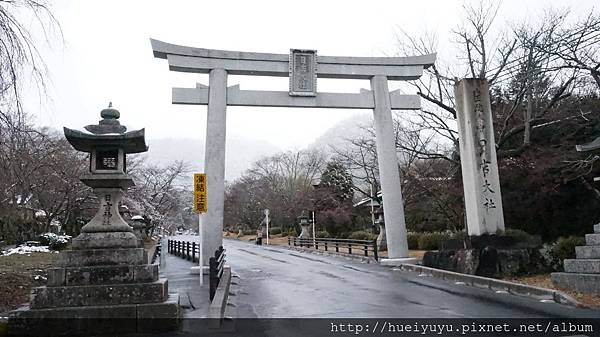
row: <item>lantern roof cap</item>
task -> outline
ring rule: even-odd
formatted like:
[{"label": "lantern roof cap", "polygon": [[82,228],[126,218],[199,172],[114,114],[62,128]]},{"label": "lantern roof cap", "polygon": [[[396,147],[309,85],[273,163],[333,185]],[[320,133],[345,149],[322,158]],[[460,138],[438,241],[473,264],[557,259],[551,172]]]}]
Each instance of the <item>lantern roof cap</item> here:
[{"label": "lantern roof cap", "polygon": [[95,147],[108,147],[121,148],[126,153],[136,153],[145,152],[149,149],[145,142],[145,129],[136,130],[127,132],[127,126],[121,125],[118,120],[120,117],[120,112],[112,106],[112,101],[107,108],[102,110],[100,114],[102,118],[99,123],[85,126],[83,130],[79,130],[64,128],[64,132],[65,136],[69,142],[76,150],[84,152],[92,152]]}]

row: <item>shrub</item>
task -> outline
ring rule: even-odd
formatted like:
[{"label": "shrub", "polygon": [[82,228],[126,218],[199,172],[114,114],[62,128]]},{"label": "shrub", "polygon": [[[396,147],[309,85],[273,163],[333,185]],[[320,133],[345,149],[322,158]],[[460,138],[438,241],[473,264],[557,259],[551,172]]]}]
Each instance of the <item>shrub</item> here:
[{"label": "shrub", "polygon": [[536,239],[536,237],[522,230],[518,229],[507,229],[504,231],[504,235],[507,236],[512,237],[518,242],[526,243],[535,245],[539,240],[539,238]]},{"label": "shrub", "polygon": [[295,228],[290,228],[287,233],[289,236],[296,237],[298,236],[298,233]]},{"label": "shrub", "polygon": [[243,235],[256,235],[257,231],[255,230],[250,229],[248,230],[241,230]]},{"label": "shrub", "polygon": [[326,231],[317,231],[315,234],[316,238],[329,238],[331,237],[329,233]]},{"label": "shrub", "polygon": [[443,241],[450,239],[451,235],[449,233],[433,232],[426,232],[422,233],[418,240],[418,246],[420,250],[439,250]]},{"label": "shrub", "polygon": [[413,232],[409,232],[407,233],[408,249],[413,250],[417,250],[419,247],[419,239],[421,235],[421,233]]},{"label": "shrub", "polygon": [[565,259],[571,259],[576,257],[575,250],[576,246],[585,246],[585,239],[582,237],[570,236],[568,237],[561,237],[554,243],[550,245],[546,245],[540,250],[548,267],[555,271],[563,271],[563,263]]},{"label": "shrub", "polygon": [[342,239],[348,239],[349,237],[352,233],[353,232],[341,232],[337,235],[334,235],[334,237]]},{"label": "shrub", "polygon": [[350,239],[357,240],[374,240],[378,237],[376,236],[378,235],[364,231],[360,230],[362,231],[356,231],[351,233],[348,238]]},{"label": "shrub", "polygon": [[39,236],[39,240],[41,245],[48,246],[52,250],[61,250],[66,248],[71,240],[71,236],[65,235],[59,235],[52,233],[45,233]]},{"label": "shrub", "polygon": [[282,233],[282,229],[279,227],[273,227],[269,229],[269,234],[272,235],[277,235]]},{"label": "shrub", "polygon": [[467,239],[468,235],[468,233],[467,232],[463,230],[464,231],[459,231],[451,233],[450,238],[453,239],[459,240],[463,240]]}]

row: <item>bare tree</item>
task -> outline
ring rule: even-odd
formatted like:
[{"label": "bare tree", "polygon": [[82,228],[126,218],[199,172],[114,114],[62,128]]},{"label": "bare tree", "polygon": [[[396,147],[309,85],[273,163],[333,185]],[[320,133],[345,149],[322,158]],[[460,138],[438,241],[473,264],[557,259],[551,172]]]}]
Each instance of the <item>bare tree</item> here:
[{"label": "bare tree", "polygon": [[167,230],[173,232],[176,226],[176,220],[180,219],[180,215],[189,203],[186,202],[186,195],[191,195],[192,192],[185,189],[177,184],[179,179],[185,174],[190,172],[189,165],[182,161],[176,161],[163,166],[141,163],[134,169],[130,168],[129,172],[133,175],[137,184],[129,190],[124,198],[124,202],[130,206],[134,211],[139,213],[147,219],[151,226],[151,231],[156,227],[161,226]]},{"label": "bare tree", "polygon": [[300,151],[289,151],[260,159],[236,181],[228,186],[225,205],[226,226],[239,225],[247,227],[257,227],[262,218],[263,210],[268,208],[271,212],[270,218],[275,226],[280,226],[286,229],[294,225],[297,217],[303,209],[310,209],[312,205],[313,184],[317,181],[326,164],[326,157],[323,152],[316,150],[304,150]]},{"label": "bare tree", "polygon": [[50,11],[47,1],[41,0],[0,0],[0,121],[9,125],[20,127],[23,121],[23,111],[21,98],[22,80],[26,72],[30,73],[34,83],[36,83],[41,92],[45,92],[47,71],[46,66],[36,46],[36,42],[31,33],[24,24],[20,22],[16,13],[25,11],[31,14],[44,33],[47,41],[55,29],[62,35],[59,23]]}]

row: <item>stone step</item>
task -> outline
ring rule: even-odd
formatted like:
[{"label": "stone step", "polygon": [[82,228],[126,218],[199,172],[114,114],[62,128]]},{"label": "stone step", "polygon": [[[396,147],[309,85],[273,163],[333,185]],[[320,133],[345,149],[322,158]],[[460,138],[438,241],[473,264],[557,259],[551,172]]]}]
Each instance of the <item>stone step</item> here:
[{"label": "stone step", "polygon": [[594,226],[594,231],[595,233],[599,233],[600,235],[600,223],[595,225]]},{"label": "stone step", "polygon": [[585,293],[594,294],[600,295],[600,274],[572,273],[552,273],[551,278],[553,282],[556,286],[561,288],[570,290],[574,290]]},{"label": "stone step", "polygon": [[95,306],[112,305],[131,304],[154,303],[163,302],[167,299],[168,293],[168,284],[166,279],[159,279],[158,281],[149,283],[140,283],[108,285],[69,286],[47,287],[37,287],[32,290],[31,300],[30,304],[32,309],[55,308],[81,306]]},{"label": "stone step", "polygon": [[575,247],[577,259],[600,259],[600,246],[577,246],[579,247]]},{"label": "stone step", "polygon": [[586,239],[586,244],[589,246],[600,246],[600,234],[587,234],[585,235]]},{"label": "stone step", "polygon": [[105,265],[137,265],[148,264],[148,257],[143,248],[128,248],[124,249],[104,249],[82,250],[68,250],[60,252],[57,264],[62,267],[92,266]]},{"label": "stone step", "polygon": [[90,266],[80,267],[52,268],[48,270],[48,286],[94,285],[109,284],[153,282],[158,280],[158,264],[152,265],[138,265]]},{"label": "stone step", "polygon": [[564,268],[565,272],[570,273],[579,273],[596,274],[600,274],[600,259],[564,259]]}]

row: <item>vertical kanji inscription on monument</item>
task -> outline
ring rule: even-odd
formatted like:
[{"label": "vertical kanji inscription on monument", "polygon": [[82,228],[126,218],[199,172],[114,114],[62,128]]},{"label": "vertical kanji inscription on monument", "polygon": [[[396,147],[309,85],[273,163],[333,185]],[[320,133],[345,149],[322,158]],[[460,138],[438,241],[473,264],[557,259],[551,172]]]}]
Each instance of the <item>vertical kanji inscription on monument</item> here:
[{"label": "vertical kanji inscription on monument", "polygon": [[498,170],[492,117],[488,85],[486,79],[463,79],[455,87],[462,173],[464,189],[468,231],[469,235],[479,235],[487,233],[494,234],[498,231],[504,231],[504,222]]}]

